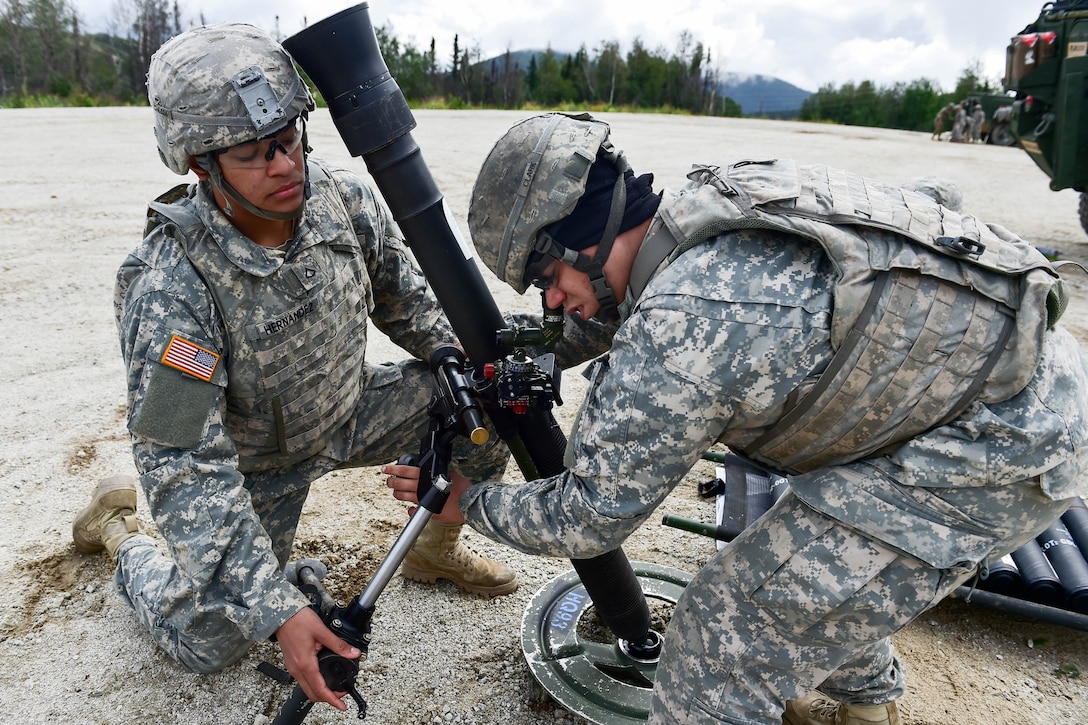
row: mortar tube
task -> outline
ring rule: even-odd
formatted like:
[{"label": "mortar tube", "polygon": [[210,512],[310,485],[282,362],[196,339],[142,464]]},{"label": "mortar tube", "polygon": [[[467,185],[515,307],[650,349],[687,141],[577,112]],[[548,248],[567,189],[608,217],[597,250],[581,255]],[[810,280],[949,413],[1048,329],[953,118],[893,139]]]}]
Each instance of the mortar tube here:
[{"label": "mortar tube", "polygon": [[1036,540],[1051,564],[1065,592],[1064,606],[1068,609],[1088,615],[1088,563],[1067,529],[1059,519],[1037,536]]},{"label": "mortar tube", "polygon": [[1006,596],[1019,597],[1023,592],[1023,584],[1022,577],[1011,556],[1007,554],[996,561],[989,563],[986,576],[980,580],[978,586],[987,591]]},{"label": "mortar tube", "polygon": [[1015,615],[1088,632],[1088,615],[1081,614],[1058,608],[1026,600],[1010,597],[980,589],[972,589],[967,586],[960,586],[949,596],[965,600],[968,604],[977,604]]},{"label": "mortar tube", "polygon": [[726,542],[730,541],[737,535],[724,526],[717,526],[671,514],[663,514],[662,525],[680,529],[688,532]]},{"label": "mortar tube", "polygon": [[1083,499],[1078,497],[1062,516],[1061,520],[1068,530],[1082,553],[1088,552],[1088,507]]},{"label": "mortar tube", "polygon": [[[481,373],[484,365],[502,357],[496,333],[506,325],[471,255],[471,249],[456,231],[443,198],[411,134],[416,122],[379,49],[366,2],[334,14],[283,41],[283,45],[319,89],[341,137],[352,156],[361,156],[477,373]],[[651,622],[648,604],[634,572],[621,550],[573,564],[603,620],[616,623],[625,634],[641,630],[641,634],[624,636],[612,629],[618,637],[636,642],[648,636]],[[514,418],[507,412],[489,407],[486,411],[528,480],[561,472],[541,468],[561,460],[566,440],[551,414]]]},{"label": "mortar tube", "polygon": [[[981,589],[973,589],[967,586],[960,586],[949,596],[965,600],[968,604],[978,604],[992,609],[1083,631],[1088,631],[1088,615],[1081,614],[1058,608]],[[717,528],[701,522],[669,514],[665,514],[661,523],[675,528],[714,538],[713,531]]]},{"label": "mortar tube", "polygon": [[1025,596],[1032,601],[1049,606],[1059,606],[1064,599],[1065,594],[1057,575],[1037,541],[1033,539],[1010,554],[1022,576]]}]

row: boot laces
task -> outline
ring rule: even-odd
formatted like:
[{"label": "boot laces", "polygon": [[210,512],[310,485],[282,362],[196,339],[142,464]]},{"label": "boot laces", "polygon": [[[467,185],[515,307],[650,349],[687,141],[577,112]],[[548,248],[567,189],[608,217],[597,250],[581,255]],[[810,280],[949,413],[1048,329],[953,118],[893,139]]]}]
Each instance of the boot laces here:
[{"label": "boot laces", "polygon": [[474,566],[476,562],[485,558],[471,547],[459,539],[456,544],[447,552],[447,556],[450,561],[457,564],[468,567]]},{"label": "boot laces", "polygon": [[810,703],[808,710],[808,714],[819,721],[830,723],[836,723],[840,704],[834,700],[819,698]]}]

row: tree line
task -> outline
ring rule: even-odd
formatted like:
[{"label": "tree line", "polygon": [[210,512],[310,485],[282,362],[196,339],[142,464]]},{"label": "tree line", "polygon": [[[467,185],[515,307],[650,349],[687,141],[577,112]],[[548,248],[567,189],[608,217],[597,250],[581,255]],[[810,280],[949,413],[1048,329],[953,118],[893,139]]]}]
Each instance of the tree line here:
[{"label": "tree line", "polygon": [[1000,93],[998,84],[983,77],[980,63],[976,61],[961,71],[954,89],[947,93],[943,92],[929,80],[923,79],[881,87],[868,80],[857,84],[847,83],[839,87],[829,84],[822,87],[803,102],[798,118],[802,121],[825,121],[849,125],[890,128],[915,131],[932,130],[935,117],[944,106],[964,100],[972,93]]},{"label": "tree line", "polygon": [[[616,41],[604,42],[592,53],[583,46],[577,53],[564,55],[548,50],[537,53],[507,53],[501,58],[484,61],[479,46],[462,47],[460,38],[454,35],[452,51],[440,58],[433,39],[425,50],[399,40],[389,25],[376,30],[383,56],[409,101],[420,103],[439,103],[454,107],[489,107],[518,108],[530,105],[557,107],[572,104],[598,104],[616,107],[675,109],[692,113],[740,113],[716,95],[717,75],[706,47],[686,32],[680,35],[675,51],[651,50],[637,40],[625,55]],[[187,28],[179,0],[114,0],[108,32],[87,35],[72,0],[0,0],[0,107],[48,103],[83,105],[145,102],[145,77],[151,55],[167,40]]]},{"label": "tree line", "polygon": [[0,0],[0,107],[47,103],[75,105],[102,105],[146,102],[145,78],[151,55],[166,41],[184,29],[179,3],[165,0],[114,0],[109,32],[86,34],[79,14],[70,0]]},{"label": "tree line", "polygon": [[384,59],[408,100],[423,102],[437,98],[450,107],[540,108],[589,107],[672,109],[695,114],[741,115],[741,108],[718,92],[720,72],[712,62],[711,53],[687,31],[680,33],[675,50],[650,49],[638,38],[627,53],[622,53],[618,41],[605,41],[591,51],[583,44],[575,54],[560,54],[549,48],[542,51],[509,51],[498,57],[485,60],[478,45],[466,48],[455,34],[451,53],[440,63],[433,38],[426,51],[401,42],[387,26],[375,30]]},{"label": "tree line", "polygon": [[[680,33],[674,49],[650,48],[637,38],[625,53],[617,41],[603,41],[591,49],[583,44],[576,53],[558,53],[551,50],[510,52],[485,60],[478,44],[466,48],[455,34],[451,49],[440,53],[433,38],[423,49],[398,38],[389,24],[375,30],[387,66],[411,104],[452,108],[582,108],[671,111],[698,114],[740,116],[745,110],[722,93],[721,59],[712,58],[709,50],[689,32]],[[145,76],[152,54],[167,40],[190,26],[178,0],[114,0],[107,32],[87,35],[72,0],[0,0],[0,108],[33,105],[105,105],[146,103]],[[980,78],[977,66],[966,70],[952,93],[946,94],[926,79],[881,89],[868,81],[858,84],[826,85],[807,99],[799,112],[800,119],[919,130],[931,128],[934,114],[951,100],[958,100],[970,92],[992,88]]]}]

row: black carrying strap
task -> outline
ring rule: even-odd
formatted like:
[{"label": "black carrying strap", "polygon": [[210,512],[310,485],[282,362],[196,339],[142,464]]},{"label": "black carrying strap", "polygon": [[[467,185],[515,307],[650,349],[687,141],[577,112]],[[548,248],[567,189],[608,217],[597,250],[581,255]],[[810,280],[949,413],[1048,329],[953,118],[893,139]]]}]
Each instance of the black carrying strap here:
[{"label": "black carrying strap", "polygon": [[959,416],[980,393],[1016,327],[1013,310],[967,289],[910,271],[898,270],[881,273],[859,318],[814,386],[771,428],[744,451],[757,460],[769,460],[777,469],[796,474],[886,453],[902,442]]}]

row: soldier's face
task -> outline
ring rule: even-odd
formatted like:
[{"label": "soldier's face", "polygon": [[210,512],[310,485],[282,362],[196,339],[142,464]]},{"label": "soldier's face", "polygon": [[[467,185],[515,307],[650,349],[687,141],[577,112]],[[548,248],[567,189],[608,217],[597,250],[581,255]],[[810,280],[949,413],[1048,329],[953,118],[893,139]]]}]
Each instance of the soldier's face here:
[{"label": "soldier's face", "polygon": [[[550,286],[544,292],[546,302],[550,308],[561,306],[567,314],[578,316],[586,320],[597,314],[600,309],[600,305],[593,291],[588,274],[581,272],[562,262],[556,260],[554,271],[550,268]],[[590,257],[595,254],[597,246],[584,249],[582,253]],[[606,277],[608,266],[606,262]]]},{"label": "soldier's face", "polygon": [[265,147],[270,141],[262,141],[258,157],[263,163],[256,165],[233,165],[221,163],[224,179],[247,200],[260,209],[277,212],[288,212],[297,208],[303,201],[305,174],[302,144],[279,145],[271,148],[273,152],[270,159],[265,160],[266,152]]}]

